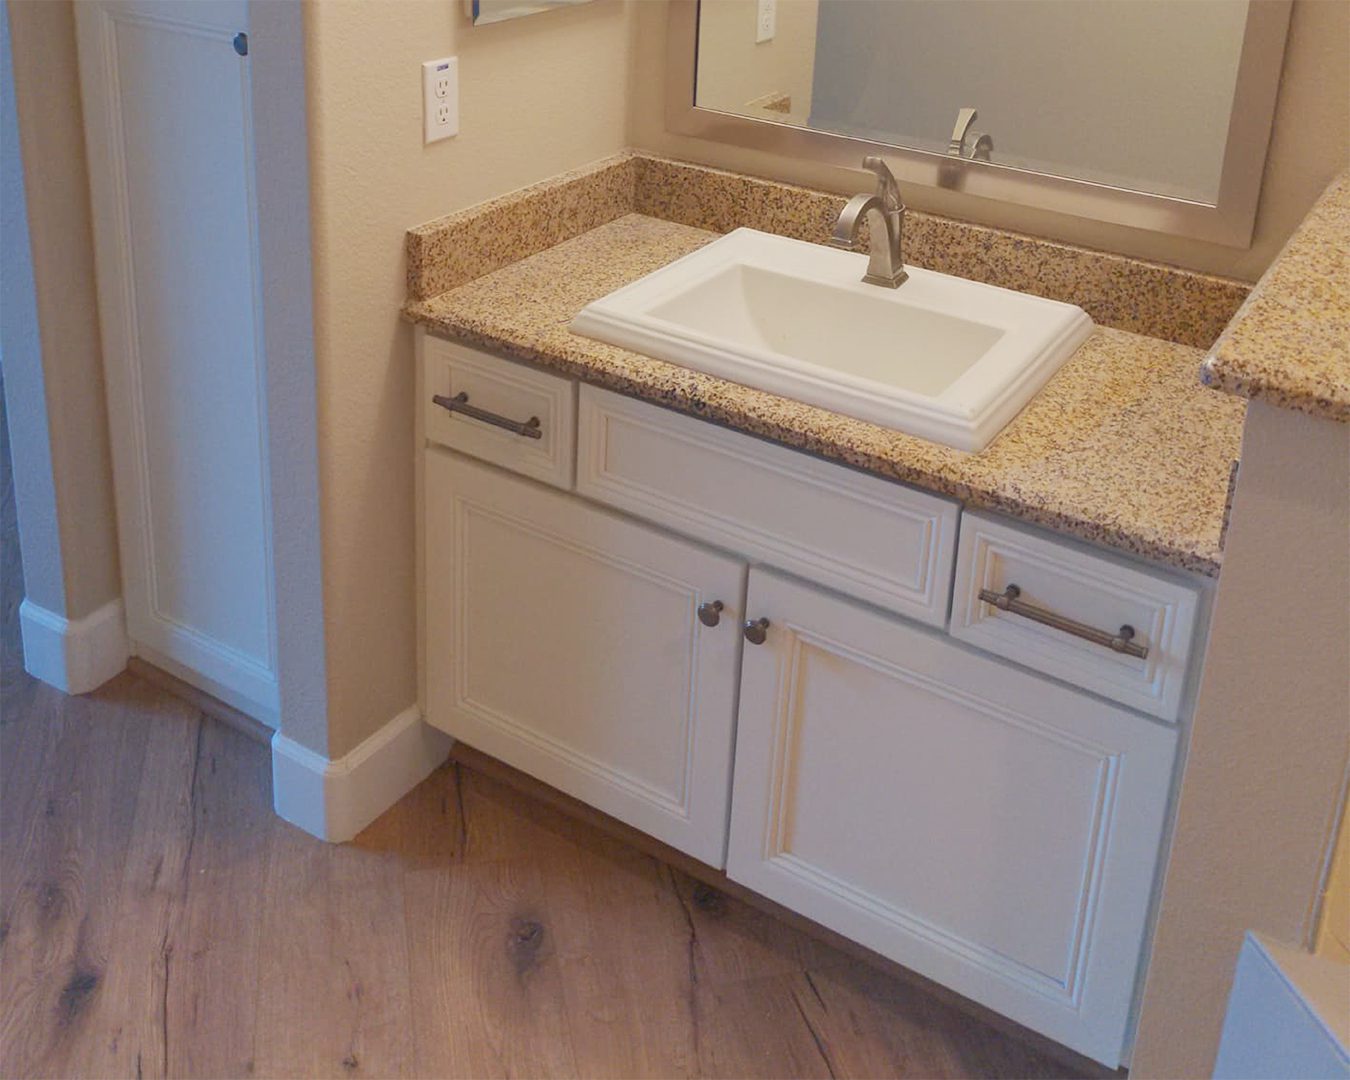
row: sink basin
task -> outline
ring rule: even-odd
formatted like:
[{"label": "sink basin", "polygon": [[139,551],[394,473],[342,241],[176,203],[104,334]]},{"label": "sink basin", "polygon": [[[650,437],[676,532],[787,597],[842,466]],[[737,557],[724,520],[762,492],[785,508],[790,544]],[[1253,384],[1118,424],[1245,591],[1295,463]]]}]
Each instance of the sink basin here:
[{"label": "sink basin", "polygon": [[575,333],[966,451],[983,449],[1026,404],[1092,331],[1092,321],[1079,307],[912,267],[908,281],[895,290],[862,283],[867,256],[746,229],[739,229],[585,307],[570,325]]}]

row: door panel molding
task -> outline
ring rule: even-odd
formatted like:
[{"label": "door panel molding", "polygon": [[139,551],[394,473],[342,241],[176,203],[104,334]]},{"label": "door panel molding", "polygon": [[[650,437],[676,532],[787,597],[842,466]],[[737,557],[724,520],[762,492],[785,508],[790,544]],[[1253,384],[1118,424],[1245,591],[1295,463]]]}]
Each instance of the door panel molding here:
[{"label": "door panel molding", "polygon": [[[783,629],[791,638],[773,730],[772,770],[762,857],[786,873],[799,878],[809,886],[834,894],[839,900],[1017,984],[1076,1010],[1080,1005],[1083,973],[1089,960],[1092,919],[1099,897],[1104,856],[1112,825],[1120,756],[1088,739],[1079,738],[1054,727],[857,650],[840,641],[789,623]],[[789,763],[798,719],[801,658],[809,646],[968,707],[997,722],[1005,723],[1083,755],[1097,772],[1097,782],[1071,948],[1064,971],[1059,975],[1023,963],[890,903],[793,853],[787,836],[791,800]]]},{"label": "door panel molding", "polygon": [[768,639],[743,653],[728,864],[729,877],[1012,1019],[1113,1067],[1122,1061],[1138,981],[1177,747],[1176,729],[974,652],[938,634],[757,566],[750,571],[747,616],[769,619]]},{"label": "door panel molding", "polygon": [[[685,823],[691,820],[692,779],[696,768],[694,737],[696,730],[700,666],[695,614],[701,592],[698,585],[658,571],[636,561],[615,556],[596,546],[574,542],[564,535],[523,518],[474,503],[471,499],[455,496],[456,550],[467,551],[469,529],[473,516],[498,522],[540,541],[656,585],[685,600],[687,610],[688,642],[686,653],[689,674],[683,721],[682,741],[685,749],[678,790],[669,793],[593,756],[573,749],[561,740],[540,732],[473,698],[470,686],[467,649],[455,650],[453,658],[455,673],[453,705],[512,736],[562,760],[604,782],[614,784]],[[469,607],[461,601],[467,593],[470,565],[465,558],[456,562],[455,617],[458,641],[470,640]]]},{"label": "door panel molding", "polygon": [[[741,560],[635,522],[538,483],[511,476],[436,447],[426,447],[423,454],[426,717],[429,724],[715,867],[724,864],[746,565]],[[723,604],[717,626],[700,623],[698,607],[714,600]]]}]

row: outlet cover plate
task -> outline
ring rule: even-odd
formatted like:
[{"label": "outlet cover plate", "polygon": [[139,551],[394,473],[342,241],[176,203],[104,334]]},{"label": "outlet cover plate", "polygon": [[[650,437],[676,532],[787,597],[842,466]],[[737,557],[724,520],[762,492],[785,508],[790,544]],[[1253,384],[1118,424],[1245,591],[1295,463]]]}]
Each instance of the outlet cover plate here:
[{"label": "outlet cover plate", "polygon": [[448,57],[424,62],[422,68],[424,145],[459,134],[459,114],[458,62],[456,57]]},{"label": "outlet cover plate", "polygon": [[762,44],[773,40],[776,35],[777,0],[757,0],[756,11],[756,44]]}]

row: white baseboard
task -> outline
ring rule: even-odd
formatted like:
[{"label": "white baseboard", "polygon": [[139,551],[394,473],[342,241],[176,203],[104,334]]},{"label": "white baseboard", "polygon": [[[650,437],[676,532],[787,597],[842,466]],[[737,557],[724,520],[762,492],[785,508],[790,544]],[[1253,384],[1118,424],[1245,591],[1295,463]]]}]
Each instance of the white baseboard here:
[{"label": "white baseboard", "polygon": [[272,739],[274,809],[279,816],[316,837],[332,842],[348,841],[430,774],[448,755],[453,739],[423,722],[419,708],[410,706],[342,758],[331,760],[278,733]]},{"label": "white baseboard", "polygon": [[131,653],[122,602],[120,598],[109,602],[83,618],[69,620],[26,599],[21,604],[19,613],[25,668],[30,675],[69,694],[82,694],[93,690],[124,670]]}]

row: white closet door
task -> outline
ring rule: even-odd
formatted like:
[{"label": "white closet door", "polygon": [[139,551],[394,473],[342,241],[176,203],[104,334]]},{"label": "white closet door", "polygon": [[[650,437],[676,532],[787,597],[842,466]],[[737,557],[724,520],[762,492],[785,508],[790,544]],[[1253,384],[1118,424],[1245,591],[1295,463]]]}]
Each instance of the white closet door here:
[{"label": "white closet door", "polygon": [[277,704],[276,653],[249,72],[246,0],[83,0],[75,5],[95,229],[100,303],[128,627],[137,651],[265,721],[275,723]]}]

